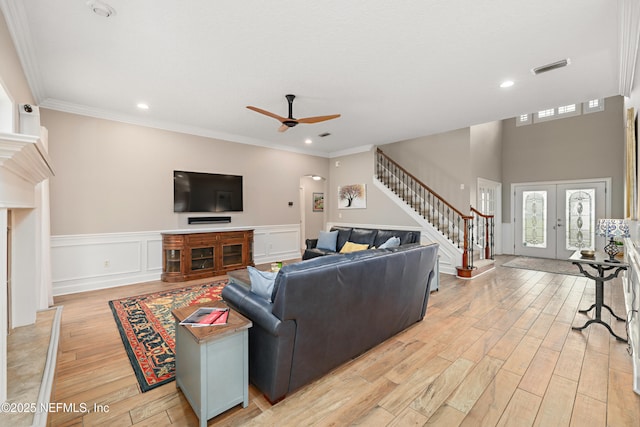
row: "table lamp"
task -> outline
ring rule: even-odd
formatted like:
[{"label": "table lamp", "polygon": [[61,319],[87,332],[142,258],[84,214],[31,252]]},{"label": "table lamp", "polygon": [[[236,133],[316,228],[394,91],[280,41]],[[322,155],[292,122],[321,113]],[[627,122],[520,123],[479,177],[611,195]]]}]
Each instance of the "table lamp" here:
[{"label": "table lamp", "polygon": [[599,219],[597,225],[597,229],[596,231],[597,235],[610,239],[608,244],[604,248],[605,253],[609,255],[609,259],[604,261],[614,263],[620,262],[614,258],[619,251],[617,245],[613,238],[630,237],[629,226],[621,219]]}]

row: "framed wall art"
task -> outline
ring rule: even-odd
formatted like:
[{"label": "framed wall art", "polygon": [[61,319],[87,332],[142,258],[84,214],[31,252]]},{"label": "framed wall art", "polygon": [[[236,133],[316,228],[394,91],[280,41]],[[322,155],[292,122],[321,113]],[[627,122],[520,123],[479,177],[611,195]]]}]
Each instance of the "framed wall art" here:
[{"label": "framed wall art", "polygon": [[338,186],[338,209],[361,209],[366,208],[366,184],[351,184],[351,185]]},{"label": "framed wall art", "polygon": [[313,212],[323,212],[324,210],[324,193],[317,192],[313,192]]}]

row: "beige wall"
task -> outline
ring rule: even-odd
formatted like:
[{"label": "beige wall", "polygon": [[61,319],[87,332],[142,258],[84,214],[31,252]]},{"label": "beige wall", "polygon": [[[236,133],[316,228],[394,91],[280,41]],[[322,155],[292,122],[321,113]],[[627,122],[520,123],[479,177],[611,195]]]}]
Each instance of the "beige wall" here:
[{"label": "beige wall", "polygon": [[[28,84],[10,35],[3,15],[0,12],[0,83],[4,88],[6,92],[16,104],[23,103],[34,103],[34,99]],[[15,114],[16,130],[17,128],[17,111]]]},{"label": "beige wall", "polygon": [[[330,159],[330,181],[325,200],[330,213],[327,221],[331,222],[361,224],[401,226],[417,226],[416,222],[411,217],[392,201],[379,189],[373,185],[375,151],[366,152]],[[367,209],[338,209],[338,187],[351,184],[365,184],[367,193]],[[340,166],[335,166],[338,161]]]},{"label": "beige wall", "polygon": [[470,191],[472,180],[470,141],[470,128],[465,128],[440,134],[422,137],[380,146],[381,150],[437,193],[462,212],[468,212],[470,204]]},{"label": "beige wall", "polygon": [[470,127],[471,171],[472,180],[470,191],[470,202],[472,206],[479,208],[477,201],[477,178],[481,178],[497,182],[502,182],[502,121],[498,121]]},{"label": "beige wall", "polygon": [[[326,203],[328,184],[326,177],[322,180],[316,181],[307,176],[300,179],[300,185],[304,190],[304,198],[303,202],[305,207],[304,211],[305,213],[305,225],[303,230],[302,241],[306,238],[314,239],[318,237],[320,231],[325,229],[326,214],[328,211]],[[322,193],[325,197],[325,208],[323,212],[313,212],[313,193]]]},{"label": "beige wall", "polygon": [[605,99],[605,111],[517,127],[514,119],[503,120],[503,176],[503,218],[510,223],[510,186],[514,183],[572,180],[612,177],[612,210],[611,215],[615,218],[623,218],[624,156],[623,97],[618,96]]},{"label": "beige wall", "polygon": [[328,176],[328,160],[324,158],[182,134],[50,110],[41,109],[42,124],[48,128],[50,152],[57,173],[51,180],[51,227],[53,235],[63,235],[180,229],[204,227],[187,225],[187,216],[201,216],[205,214],[177,214],[173,212],[173,170],[182,170],[242,175],[244,179],[244,212],[224,214],[232,217],[232,226],[296,224],[300,222],[299,189],[300,177],[310,173]]}]

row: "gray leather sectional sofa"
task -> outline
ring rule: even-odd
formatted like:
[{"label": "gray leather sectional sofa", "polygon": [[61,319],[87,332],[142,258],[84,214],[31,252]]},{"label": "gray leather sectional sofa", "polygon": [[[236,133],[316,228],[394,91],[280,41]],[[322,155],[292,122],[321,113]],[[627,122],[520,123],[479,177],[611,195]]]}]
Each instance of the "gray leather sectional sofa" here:
[{"label": "gray leather sectional sofa", "polygon": [[231,283],[222,290],[222,297],[233,308],[252,320],[253,326],[249,332],[249,378],[271,402],[276,402],[295,390],[322,376],[347,361],[361,354],[422,319],[426,311],[431,281],[434,275],[438,249],[438,244],[426,246],[414,244],[401,246],[391,249],[374,249],[346,254],[325,256],[284,266],[277,274],[272,294],[272,302],[251,292],[249,288],[237,283]]},{"label": "gray leather sectional sofa", "polygon": [[306,249],[301,259],[305,260],[321,256],[338,253],[347,242],[351,242],[361,244],[367,244],[369,248],[378,247],[387,241],[390,237],[398,237],[401,245],[416,243],[420,243],[420,231],[402,230],[388,230],[346,227],[342,226],[333,226],[329,231],[337,231],[338,233],[335,251],[317,247],[318,239],[306,239]]}]

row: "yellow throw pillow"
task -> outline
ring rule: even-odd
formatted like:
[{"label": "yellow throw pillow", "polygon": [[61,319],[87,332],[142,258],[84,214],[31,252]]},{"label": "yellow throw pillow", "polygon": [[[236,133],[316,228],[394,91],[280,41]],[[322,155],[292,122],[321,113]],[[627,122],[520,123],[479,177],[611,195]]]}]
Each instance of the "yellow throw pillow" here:
[{"label": "yellow throw pillow", "polygon": [[359,244],[351,242],[346,242],[345,244],[340,251],[340,253],[348,253],[365,250],[369,248],[367,244]]}]

